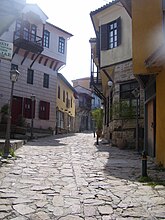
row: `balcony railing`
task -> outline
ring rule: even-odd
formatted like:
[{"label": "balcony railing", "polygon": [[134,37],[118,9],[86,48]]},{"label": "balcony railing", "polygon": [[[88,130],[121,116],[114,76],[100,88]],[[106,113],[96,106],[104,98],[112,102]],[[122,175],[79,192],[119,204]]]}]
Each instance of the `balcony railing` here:
[{"label": "balcony railing", "polygon": [[26,50],[28,50],[35,53],[38,53],[43,51],[43,47],[42,42],[43,42],[42,37],[36,36],[38,35],[33,34],[28,31],[25,30],[21,31],[23,30],[19,30],[14,32],[14,38],[13,42],[15,46],[22,48]]}]

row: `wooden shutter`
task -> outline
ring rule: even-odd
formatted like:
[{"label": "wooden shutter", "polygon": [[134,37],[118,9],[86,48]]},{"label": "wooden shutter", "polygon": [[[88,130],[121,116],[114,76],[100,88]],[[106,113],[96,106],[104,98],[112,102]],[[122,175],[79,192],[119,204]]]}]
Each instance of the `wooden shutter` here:
[{"label": "wooden shutter", "polygon": [[117,22],[117,45],[118,47],[121,43],[121,17],[120,17],[116,20]]},{"label": "wooden shutter", "polygon": [[50,108],[50,103],[46,102],[45,104],[46,104],[45,108],[46,106],[46,112],[45,119],[48,120],[49,120],[49,116]]},{"label": "wooden shutter", "polygon": [[50,103],[44,101],[40,101],[39,110],[39,118],[45,120],[49,120],[50,105]]},{"label": "wooden shutter", "polygon": [[101,35],[101,50],[107,50],[108,48],[108,30],[107,32],[108,27],[107,24],[103,24],[105,25],[102,25],[100,29]]},{"label": "wooden shutter", "polygon": [[100,54],[100,37],[99,32],[97,32],[96,37],[97,37],[96,40],[96,57],[99,58]]}]

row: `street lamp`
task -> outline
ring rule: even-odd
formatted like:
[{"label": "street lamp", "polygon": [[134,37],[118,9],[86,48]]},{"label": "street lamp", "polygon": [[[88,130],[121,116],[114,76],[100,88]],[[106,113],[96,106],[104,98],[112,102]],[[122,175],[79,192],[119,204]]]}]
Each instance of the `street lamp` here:
[{"label": "street lamp", "polygon": [[17,81],[20,74],[20,72],[18,70],[14,69],[10,71],[10,79],[12,83],[11,89],[10,102],[8,110],[8,118],[7,123],[6,136],[4,148],[4,153],[3,157],[6,158],[8,157],[10,148],[10,137],[11,121],[11,113],[12,105],[13,97],[14,83]]},{"label": "street lamp", "polygon": [[35,99],[35,95],[32,94],[31,97],[31,102],[32,100],[31,106],[32,110],[31,111],[31,139],[33,139],[33,126],[34,112],[34,105]]},{"label": "street lamp", "polygon": [[140,92],[139,94],[139,89],[137,88],[133,90],[132,93],[135,97],[136,99],[136,149],[138,152],[139,148],[139,139],[138,135],[139,137],[139,131],[138,133],[139,127],[139,122],[138,118],[139,120],[138,113],[138,103]]}]

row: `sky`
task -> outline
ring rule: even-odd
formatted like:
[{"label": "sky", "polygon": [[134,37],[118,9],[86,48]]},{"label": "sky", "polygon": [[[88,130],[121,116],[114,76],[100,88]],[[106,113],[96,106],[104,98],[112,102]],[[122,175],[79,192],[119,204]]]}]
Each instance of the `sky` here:
[{"label": "sky", "polygon": [[68,40],[67,53],[67,59],[65,67],[61,68],[59,72],[63,74],[66,79],[72,84],[72,80],[85,77],[90,77],[90,47],[89,40],[91,37],[95,37],[94,29],[89,15],[91,11],[95,11],[97,9],[110,2],[110,0],[26,0],[27,3],[36,3],[43,11],[49,18],[48,21],[58,27],[70,33],[74,36]]}]

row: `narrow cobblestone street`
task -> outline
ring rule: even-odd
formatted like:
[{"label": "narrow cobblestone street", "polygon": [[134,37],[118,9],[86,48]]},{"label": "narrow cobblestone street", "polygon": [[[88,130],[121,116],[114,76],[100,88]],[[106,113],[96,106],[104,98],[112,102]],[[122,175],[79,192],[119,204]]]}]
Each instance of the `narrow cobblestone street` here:
[{"label": "narrow cobblestone street", "polygon": [[[137,181],[141,174],[141,156],[135,152],[130,150],[121,150],[115,147],[112,147],[107,144],[94,145],[95,140],[92,133],[83,133],[66,136],[54,136],[47,138],[40,139],[29,142],[21,148],[16,151],[17,158],[8,161],[8,163],[4,163],[0,168],[0,219],[27,220],[25,219],[36,220],[46,220],[50,219],[71,220],[96,220],[149,219],[165,219],[165,187],[161,185],[157,185],[153,187]],[[165,171],[159,172],[153,171],[154,164],[148,162],[149,168],[148,173],[156,178],[159,174],[162,179]]]}]

